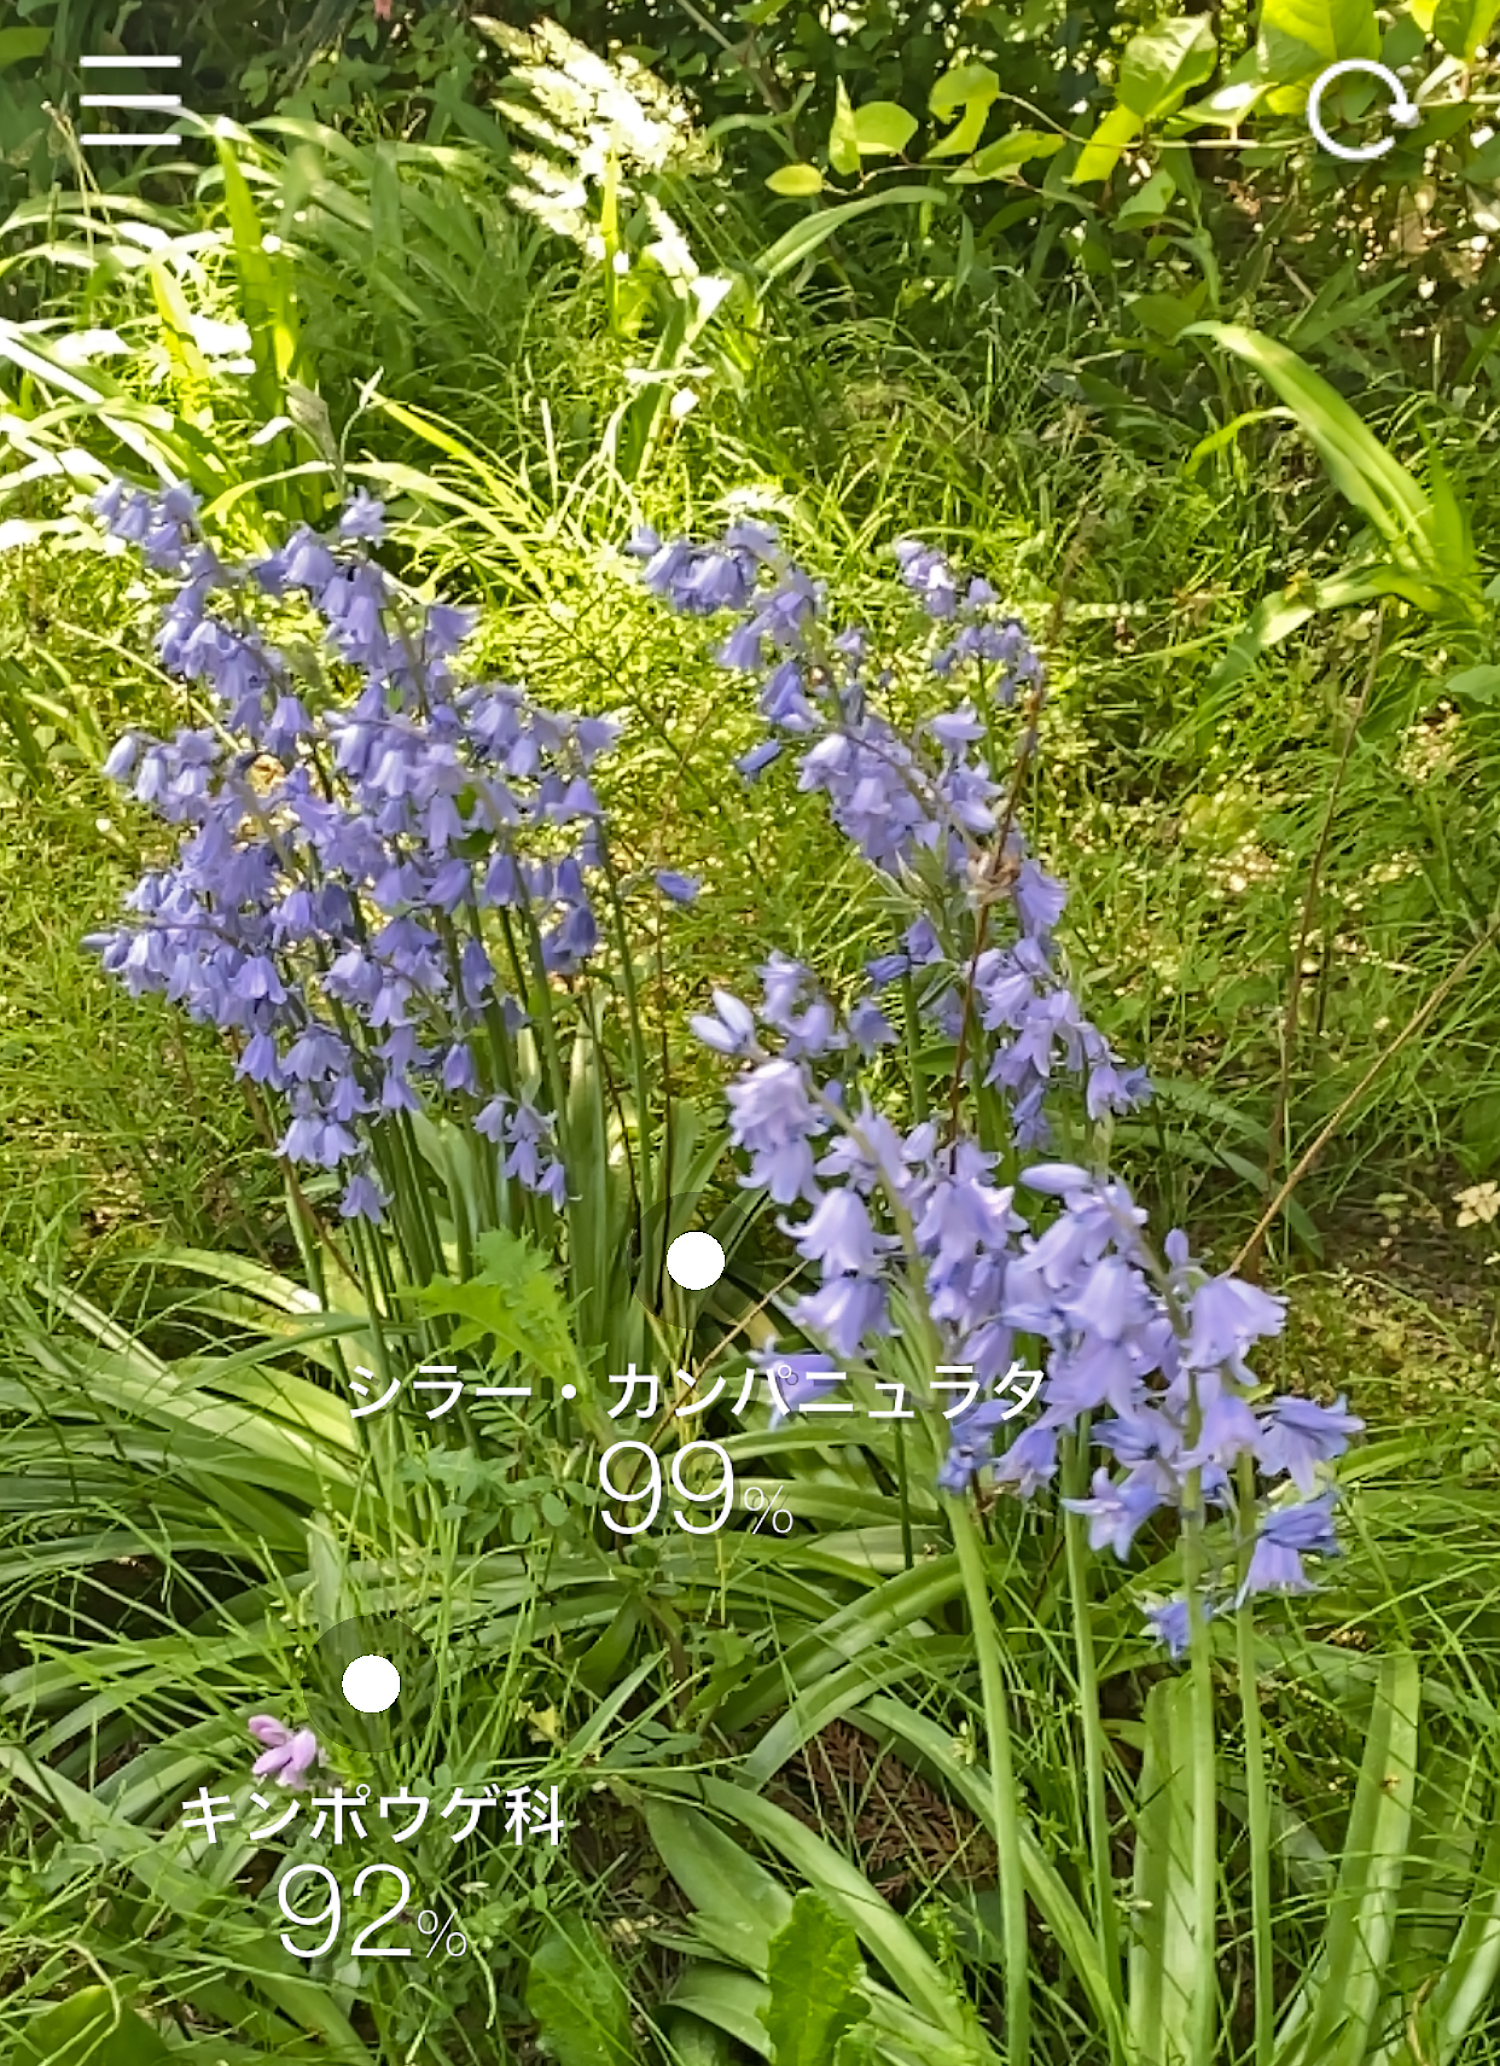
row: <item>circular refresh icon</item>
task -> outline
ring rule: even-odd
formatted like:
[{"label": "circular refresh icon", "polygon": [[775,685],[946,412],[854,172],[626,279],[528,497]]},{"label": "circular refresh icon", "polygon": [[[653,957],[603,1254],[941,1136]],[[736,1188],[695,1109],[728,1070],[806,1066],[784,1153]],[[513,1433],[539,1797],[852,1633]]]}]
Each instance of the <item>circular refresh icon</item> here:
[{"label": "circular refresh icon", "polygon": [[1375,61],[1352,59],[1335,63],[1319,75],[1310,90],[1307,108],[1308,125],[1316,141],[1330,153],[1344,160],[1367,161],[1381,157],[1392,148],[1394,139],[1388,135],[1370,146],[1352,148],[1335,142],[1323,126],[1320,115],[1322,97],[1328,86],[1343,75],[1359,72],[1371,74],[1385,83],[1392,93],[1391,120],[1400,128],[1411,128],[1421,120],[1421,110],[1407,95],[1404,84],[1392,69]]}]

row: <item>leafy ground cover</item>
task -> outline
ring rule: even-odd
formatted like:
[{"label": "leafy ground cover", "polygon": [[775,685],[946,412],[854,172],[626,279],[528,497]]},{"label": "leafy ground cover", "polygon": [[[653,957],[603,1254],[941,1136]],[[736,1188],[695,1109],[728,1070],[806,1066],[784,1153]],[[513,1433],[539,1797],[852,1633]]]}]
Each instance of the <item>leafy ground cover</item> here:
[{"label": "leafy ground cover", "polygon": [[[1234,76],[1193,27],[1031,9],[1013,35],[1062,151],[938,198],[932,163],[882,143],[902,106],[994,116],[995,9],[916,48],[900,10],[848,35],[772,12],[735,29],[592,17],[538,43],[449,11],[246,27],[268,120],[203,143],[191,168],[86,187],[19,126],[4,250],[0,936],[6,1322],[0,1349],[5,2032],[23,2060],[796,2062],[1411,2065],[1497,2056],[1495,1191],[1491,341],[1486,279],[1457,265],[1456,193],[1481,223],[1496,183],[1435,94],[1422,158],[1344,190],[1288,145],[1300,75],[1276,6],[1244,29],[1274,90],[1237,183],[1162,103],[1117,166],[1073,179],[1142,65],[1205,95]],[[246,1018],[125,992],[88,946],[180,833],[100,771],[119,736],[225,724],[286,767],[314,749],[227,708],[154,637],[191,551],[182,513],[235,565],[374,495],[384,534],[355,543],[393,635],[442,600],[471,610],[454,679],[522,684],[534,706],[623,722],[591,776],[608,839],[544,923],[499,895],[473,916],[525,1026],[425,979],[445,1044],[471,1040],[486,1099],[419,1075],[336,1175],[272,1073],[245,1093]],[[274,1891],[291,1863],[332,1872],[359,1923],[347,1854],[320,1834],[203,1842],[179,1825],[200,1784],[249,1809],[252,1714],[313,1730],[342,1785],[559,1787],[568,1834],[556,1847],[425,1829],[404,1861],[417,1907],[463,1917],[465,1956],[391,1966],[289,1926]],[[611,1479],[610,1375],[636,1367],[708,1381],[772,1346],[876,1386],[906,1385],[923,1417],[832,1440],[808,1414],[660,1418]],[[1052,1071],[1050,1147],[1030,1136],[1018,1025],[970,1009],[980,955],[1030,941],[1150,1103]],[[1081,1278],[1023,1296],[1024,1246],[997,1199],[1043,1156],[1080,1169],[1012,1199],[1055,1253],[1107,1170],[1190,1255],[1096,1247],[1137,1302],[1126,1322]],[[972,625],[1020,620],[1049,684],[942,671],[892,549],[912,536],[993,587]],[[957,1457],[932,1366],[1012,1352],[1045,1363],[1059,1482],[986,1422]],[[829,737],[858,740],[879,807],[800,771],[808,737],[765,648],[715,658],[752,593],[802,597],[782,548],[827,598],[776,622]],[[908,1144],[901,1175],[864,1184],[755,1129],[843,1073]],[[533,1406],[351,1422],[351,1382],[453,1353],[539,1385]],[[319,1633],[360,1615],[412,1646],[393,1732],[360,1731],[320,1679]],[[946,810],[973,742],[920,730],[968,695],[995,786],[964,831],[902,846],[889,758],[909,739]],[[320,727],[377,648],[311,613],[264,624]],[[1318,17],[1329,58],[1426,32],[1482,94],[1486,24],[1348,9]],[[667,1241],[712,1224],[730,1255],[719,1291],[686,1296],[663,1275]],[[128,505],[91,500],[115,476],[185,484],[144,567]],[[762,979],[777,954],[810,970],[852,1044],[836,1050]],[[943,950],[866,998],[866,969],[926,913]],[[968,1280],[922,1215],[960,1210],[954,1140],[973,1153]],[[631,535],[710,540],[738,522],[741,559],[640,563]],[[548,819],[515,767],[531,854],[557,862],[594,809]],[[1014,828],[1069,895],[1060,915],[1016,897]],[[1287,1477],[1278,1394],[1305,1401],[1316,1475]],[[1183,1409],[1172,1445],[1133,1453],[1120,1421]],[[622,1537],[603,1516],[663,1482],[657,1524]],[[698,1537],[667,1520],[675,1496],[713,1513],[733,1469],[724,1527]],[[372,1096],[403,1068],[339,1022]],[[1120,1388],[1064,1412],[1085,1350]],[[666,608],[695,564],[722,615]],[[340,1209],[352,1170],[380,1188],[381,1220]],[[870,680],[822,637],[868,627]],[[790,1534],[753,1529],[753,1494],[781,1504]],[[681,1454],[701,1425],[729,1464]]]}]

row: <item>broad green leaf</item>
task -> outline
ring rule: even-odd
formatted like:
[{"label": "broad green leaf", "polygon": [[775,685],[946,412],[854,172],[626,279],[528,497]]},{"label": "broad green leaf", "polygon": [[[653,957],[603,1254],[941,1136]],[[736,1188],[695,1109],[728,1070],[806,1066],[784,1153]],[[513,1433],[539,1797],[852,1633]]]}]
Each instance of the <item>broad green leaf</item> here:
[{"label": "broad green leaf", "polygon": [[1480,48],[1488,43],[1497,12],[1496,0],[1439,0],[1431,24],[1432,33],[1443,48],[1466,64],[1472,64]]},{"label": "broad green leaf", "polygon": [[828,145],[828,157],[833,170],[842,175],[856,174],[860,168],[860,147],[852,109],[844,83],[840,78],[836,83],[836,104]]},{"label": "broad green leaf", "polygon": [[874,101],[863,105],[854,111],[853,120],[857,146],[861,156],[900,155],[917,130],[917,119],[897,103],[886,101]]},{"label": "broad green leaf", "polygon": [[816,166],[804,162],[780,167],[767,178],[766,185],[773,192],[781,196],[805,198],[819,194],[824,188],[823,176]]},{"label": "broad green leaf", "polygon": [[965,156],[976,149],[987,125],[994,96],[986,94],[973,99],[954,128],[925,154],[924,162],[942,158]]},{"label": "broad green leaf", "polygon": [[1217,43],[1208,16],[1169,18],[1152,29],[1135,34],[1126,45],[1116,89],[1119,102],[1144,125],[1158,120],[1179,106],[1189,90],[1211,76],[1217,62]]},{"label": "broad green leaf", "polygon": [[1016,176],[1023,165],[1039,158],[1050,157],[1063,148],[1067,138],[1027,128],[1019,128],[1009,132],[977,152],[969,162],[950,175],[950,182],[966,184]]},{"label": "broad green leaf", "polygon": [[1115,222],[1122,227],[1131,227],[1158,222],[1176,194],[1176,182],[1166,170],[1158,169],[1139,189],[1131,193],[1118,212]]},{"label": "broad green leaf", "polygon": [[110,1988],[95,1986],[83,1989],[31,2020],[24,2028],[10,2066],[170,2066],[173,2055],[157,2032]]},{"label": "broad green leaf", "polygon": [[1447,685],[1448,692],[1462,701],[1473,703],[1491,703],[1500,698],[1500,666],[1480,665],[1466,670],[1450,678]]},{"label": "broad green leaf", "polygon": [[733,2066],[732,2046],[725,2032],[680,2006],[666,2008],[662,2020],[663,2033],[670,2048],[669,2056],[675,2066]]},{"label": "broad green leaf", "polygon": [[1163,294],[1144,294],[1136,296],[1127,303],[1127,311],[1131,319],[1150,334],[1174,341],[1191,323],[1195,312],[1189,297]]},{"label": "broad green leaf", "polygon": [[805,1888],[796,1895],[789,1920],[770,1942],[767,1974],[770,2000],[760,2012],[770,2041],[773,2066],[833,2066],[833,2055],[840,2038],[864,2018],[869,2005],[859,1989],[863,1968],[855,1931],[814,1892]]},{"label": "broad green leaf", "polygon": [[1000,90],[1000,81],[996,72],[988,65],[972,62],[953,67],[935,82],[929,98],[929,111],[938,120],[949,120],[958,109],[981,99],[987,102],[993,100]]},{"label": "broad green leaf", "polygon": [[[709,1776],[701,1781],[704,1804],[722,1817],[739,1823],[751,1836],[780,1853],[795,1875],[817,1886],[835,1912],[847,1917],[872,1958],[880,1965],[909,2015],[920,2017],[946,2039],[968,2041],[975,2035],[971,2007],[955,1996],[942,1971],[910,1924],[893,1910],[864,1874],[834,1847],[810,1831],[791,1813],[745,1788]],[[972,2066],[996,2066],[992,2052],[975,2047]],[[872,1990],[872,2012],[878,2005]]]},{"label": "broad green leaf", "polygon": [[1351,58],[1379,59],[1380,38],[1373,0],[1263,0],[1257,47],[1263,74],[1280,87],[1302,85],[1335,62]]},{"label": "broad green leaf", "polygon": [[[1428,2000],[1425,2014],[1432,2033],[1431,2056],[1446,2061],[1453,2060],[1471,2024],[1489,2008],[1500,1973],[1500,1831],[1492,1831],[1466,1907],[1464,1919],[1441,1975]],[[1404,2066],[1396,2043],[1373,2066]],[[1403,2045],[1400,2052],[1410,2056]]]},{"label": "broad green leaf", "polygon": [[602,1931],[575,1913],[554,1914],[529,1966],[525,1991],[526,2006],[535,2020],[544,2046],[561,2066],[637,2066],[640,2056],[631,2025],[629,1997]]},{"label": "broad green leaf", "polygon": [[1069,184],[1078,185],[1109,178],[1123,152],[1138,136],[1141,124],[1138,117],[1129,109],[1120,104],[1109,111],[1100,121],[1084,146],[1077,163],[1068,177]]},{"label": "broad green leaf", "polygon": [[4,70],[16,63],[40,56],[46,51],[53,33],[49,27],[31,28],[0,29],[0,70]]}]

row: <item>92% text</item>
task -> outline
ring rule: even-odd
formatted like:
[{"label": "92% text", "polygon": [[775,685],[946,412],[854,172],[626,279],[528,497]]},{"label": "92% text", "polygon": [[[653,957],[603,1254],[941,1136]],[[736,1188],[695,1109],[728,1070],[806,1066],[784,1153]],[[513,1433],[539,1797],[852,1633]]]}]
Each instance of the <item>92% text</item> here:
[{"label": "92% text", "polygon": [[449,1955],[460,1956],[467,1950],[467,1940],[461,1931],[452,1928],[456,1918],[451,1913],[446,1923],[441,1922],[435,1910],[422,1910],[415,1919],[418,1932],[432,1941],[424,1948],[424,1958],[430,1958],[440,1940]]},{"label": "92% text", "polygon": [[773,1489],[769,1505],[764,1491],[758,1486],[750,1486],[744,1494],[744,1508],[757,1516],[752,1525],[750,1533],[758,1532],[768,1517],[774,1533],[784,1535],[790,1532],[793,1524],[791,1514],[781,1503],[782,1484],[778,1483]]},{"label": "92% text", "polygon": [[[281,1944],[295,1957],[310,1961],[329,1953],[339,1936],[343,1921],[343,1898],[338,1879],[329,1868],[314,1863],[289,1866],[275,1886],[280,1909],[288,1922],[303,1930],[314,1930],[327,1923],[327,1934],[311,1948],[298,1944],[288,1932],[281,1933]],[[367,1941],[383,1928],[399,1920],[408,1908],[412,1883],[403,1869],[387,1863],[373,1863],[363,1868],[353,1881],[352,1898],[357,1900],[367,1882],[381,1874],[397,1882],[401,1891],[392,1905],[356,1933],[350,1947],[351,1959],[412,1956],[411,1946],[383,1946]],[[415,1924],[421,1936],[432,1940],[424,1948],[423,1956],[428,1958],[441,1940],[450,1955],[460,1955],[468,1949],[463,1932],[452,1929],[453,1917],[443,1925],[434,1909],[420,1911]],[[325,1905],[311,1914],[291,1908],[287,1891],[301,1874],[323,1881],[328,1893]]]}]

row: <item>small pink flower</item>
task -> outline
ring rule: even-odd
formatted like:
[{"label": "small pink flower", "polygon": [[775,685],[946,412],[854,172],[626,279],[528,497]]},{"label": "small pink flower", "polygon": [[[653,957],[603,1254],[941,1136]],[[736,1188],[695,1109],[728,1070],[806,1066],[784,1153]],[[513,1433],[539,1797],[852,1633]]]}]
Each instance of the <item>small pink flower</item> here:
[{"label": "small pink flower", "polygon": [[312,1767],[322,1759],[315,1733],[310,1729],[292,1730],[272,1716],[258,1715],[250,1719],[248,1725],[251,1735],[267,1748],[252,1766],[252,1777],[273,1778],[284,1787],[299,1789],[307,1783]]},{"label": "small pink flower", "polygon": [[390,20],[392,13],[393,0],[374,0],[374,12],[377,19]]}]

